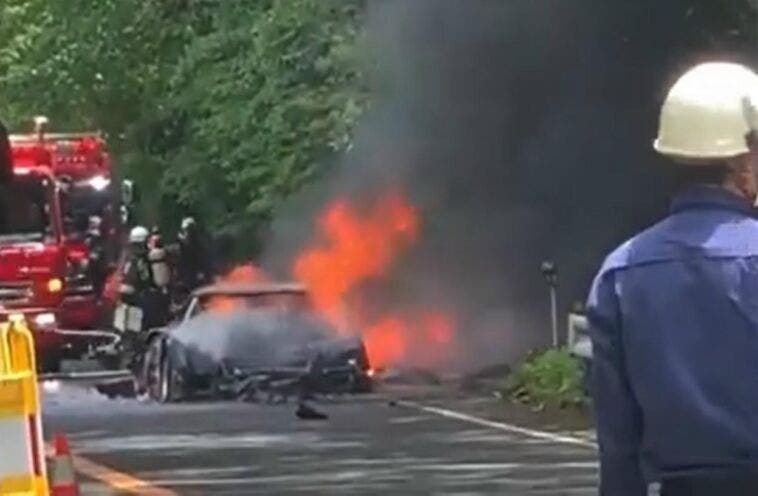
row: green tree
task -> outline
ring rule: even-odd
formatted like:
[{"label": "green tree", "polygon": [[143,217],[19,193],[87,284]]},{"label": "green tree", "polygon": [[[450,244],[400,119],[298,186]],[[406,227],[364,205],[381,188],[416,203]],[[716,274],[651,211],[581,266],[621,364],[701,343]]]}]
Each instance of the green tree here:
[{"label": "green tree", "polygon": [[257,3],[254,8],[246,0],[231,0],[213,17],[213,27],[208,34],[194,39],[181,59],[172,83],[173,119],[181,138],[165,148],[163,156],[167,166],[163,182],[165,192],[187,207],[198,206],[208,213],[215,227],[226,227],[237,232],[245,232],[268,219],[278,204],[311,177],[318,162],[345,149],[349,142],[350,132],[365,105],[365,95],[354,53],[359,36],[359,6],[351,2],[315,0],[278,0]]},{"label": "green tree", "polygon": [[[106,132],[124,174],[136,178],[142,191],[144,221],[174,224],[183,211],[192,211],[214,231],[225,229],[237,235],[241,252],[248,252],[256,242],[251,233],[267,221],[282,201],[325,168],[329,158],[342,152],[349,145],[351,132],[367,104],[365,51],[361,43],[365,0],[1,0],[0,11],[0,114],[19,130],[33,114],[44,113],[50,117],[56,129],[98,128]],[[692,26],[703,26],[703,37],[718,45],[725,40],[749,46],[758,40],[754,0],[681,0],[690,7]]]}]

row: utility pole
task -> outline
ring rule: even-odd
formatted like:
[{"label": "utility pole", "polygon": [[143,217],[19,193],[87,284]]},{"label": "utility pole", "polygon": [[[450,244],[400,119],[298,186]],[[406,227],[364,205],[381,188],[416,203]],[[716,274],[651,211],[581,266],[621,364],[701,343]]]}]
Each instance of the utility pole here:
[{"label": "utility pole", "polygon": [[557,284],[558,286],[558,271],[555,263],[549,260],[545,260],[541,265],[541,271],[548,285],[550,302],[552,339],[552,346],[556,349],[559,345],[558,320]]}]

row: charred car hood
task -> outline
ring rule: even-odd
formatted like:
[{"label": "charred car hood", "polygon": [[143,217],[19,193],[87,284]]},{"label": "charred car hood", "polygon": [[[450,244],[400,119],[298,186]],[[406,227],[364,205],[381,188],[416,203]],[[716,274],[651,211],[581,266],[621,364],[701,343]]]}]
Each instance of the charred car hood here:
[{"label": "charred car hood", "polygon": [[204,314],[168,331],[170,338],[170,352],[176,365],[189,368],[193,373],[201,375],[217,373],[221,367],[226,370],[241,369],[262,369],[280,367],[300,367],[317,357],[340,366],[363,348],[360,339],[339,337],[335,330],[316,317],[305,313],[256,311],[225,315]]}]

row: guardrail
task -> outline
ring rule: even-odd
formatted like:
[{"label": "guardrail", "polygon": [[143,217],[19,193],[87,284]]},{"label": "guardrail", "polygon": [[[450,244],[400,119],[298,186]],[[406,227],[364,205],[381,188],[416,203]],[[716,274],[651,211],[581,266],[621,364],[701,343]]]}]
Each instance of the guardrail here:
[{"label": "guardrail", "polygon": [[0,441],[0,495],[11,494],[21,496],[45,496],[49,494],[47,479],[44,447],[42,438],[41,415],[36,372],[34,339],[22,316],[11,316],[8,323],[0,324]]}]

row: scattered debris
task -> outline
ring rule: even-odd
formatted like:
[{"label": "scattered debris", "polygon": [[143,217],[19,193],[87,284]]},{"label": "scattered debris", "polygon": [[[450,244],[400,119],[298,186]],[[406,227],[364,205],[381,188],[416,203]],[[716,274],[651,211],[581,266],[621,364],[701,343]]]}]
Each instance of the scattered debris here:
[{"label": "scattered debris", "polygon": [[324,413],[303,402],[300,402],[295,414],[299,419],[304,420],[327,420],[328,416]]},{"label": "scattered debris", "polygon": [[129,377],[127,378],[115,379],[101,382],[96,384],[95,388],[100,394],[104,395],[110,399],[119,398],[136,398],[137,394],[133,377]]}]

